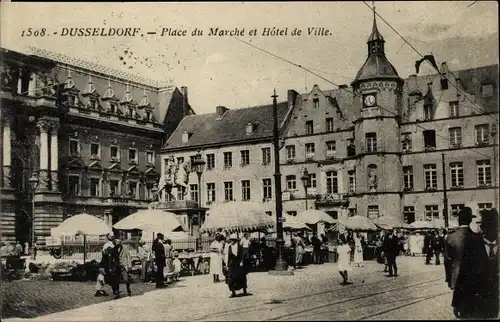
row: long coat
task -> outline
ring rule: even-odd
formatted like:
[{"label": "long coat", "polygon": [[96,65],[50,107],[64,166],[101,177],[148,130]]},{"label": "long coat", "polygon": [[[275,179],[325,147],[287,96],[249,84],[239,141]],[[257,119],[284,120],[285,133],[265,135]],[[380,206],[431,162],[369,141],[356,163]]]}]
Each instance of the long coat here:
[{"label": "long coat", "polygon": [[480,256],[479,262],[482,266],[479,291],[480,298],[479,305],[476,316],[480,318],[497,318],[499,314],[499,267],[498,238],[496,244],[496,251],[494,256],[490,257],[483,242],[483,247],[481,247],[478,255]]},{"label": "long coat", "polygon": [[237,243],[237,250],[235,253],[232,246],[229,242],[225,247],[225,261],[227,265],[227,271],[226,282],[231,292],[232,291],[236,291],[247,288],[247,281],[246,270],[243,264],[244,264],[242,255],[242,251],[241,246]]}]

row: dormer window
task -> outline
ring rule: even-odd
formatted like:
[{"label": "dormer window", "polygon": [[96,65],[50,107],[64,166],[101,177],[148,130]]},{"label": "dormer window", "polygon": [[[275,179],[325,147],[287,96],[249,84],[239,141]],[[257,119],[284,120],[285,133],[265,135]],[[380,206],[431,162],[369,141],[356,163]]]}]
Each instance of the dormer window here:
[{"label": "dormer window", "polygon": [[246,127],[246,134],[249,135],[253,133],[254,129],[254,124],[250,122],[249,122]]},{"label": "dormer window", "polygon": [[485,98],[489,98],[493,96],[494,94],[494,88],[492,84],[484,84],[486,85],[482,85],[482,96]]},{"label": "dormer window", "polygon": [[77,105],[75,103],[75,96],[71,95],[68,95],[67,98],[67,103],[69,106],[73,106]]},{"label": "dormer window", "polygon": [[191,135],[189,132],[185,131],[184,131],[182,135],[182,143],[188,143],[189,141],[189,139]]},{"label": "dormer window", "polygon": [[89,101],[89,105],[91,109],[96,109],[97,107],[97,103],[95,99],[90,99]]},{"label": "dormer window", "polygon": [[151,112],[147,111],[145,111],[144,118],[146,120],[150,121],[151,119]]},{"label": "dormer window", "polygon": [[132,118],[134,117],[135,113],[134,108],[130,106],[128,108],[128,116]]},{"label": "dormer window", "polygon": [[319,98],[314,98],[313,100],[314,108],[319,108]]},{"label": "dormer window", "polygon": [[117,109],[117,105],[114,103],[110,103],[109,105],[109,109],[110,113],[114,113],[112,114],[116,113]]}]

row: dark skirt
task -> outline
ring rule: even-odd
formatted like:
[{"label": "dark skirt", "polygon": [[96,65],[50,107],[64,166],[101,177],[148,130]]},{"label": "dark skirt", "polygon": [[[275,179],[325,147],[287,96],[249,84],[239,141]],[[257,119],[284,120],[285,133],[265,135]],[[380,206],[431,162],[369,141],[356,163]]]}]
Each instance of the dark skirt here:
[{"label": "dark skirt", "polygon": [[244,266],[240,266],[238,262],[234,264],[229,266],[227,270],[226,281],[230,291],[236,291],[247,288],[247,277],[246,270]]}]

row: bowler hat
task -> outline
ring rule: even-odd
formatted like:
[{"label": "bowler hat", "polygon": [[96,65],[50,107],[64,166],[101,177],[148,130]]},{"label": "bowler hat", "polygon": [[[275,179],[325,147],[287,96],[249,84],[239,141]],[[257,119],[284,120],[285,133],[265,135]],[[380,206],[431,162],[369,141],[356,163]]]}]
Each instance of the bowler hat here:
[{"label": "bowler hat", "polygon": [[157,238],[162,239],[164,238],[164,235],[162,233],[158,233],[157,236]]},{"label": "bowler hat", "polygon": [[465,222],[469,223],[473,221],[471,220],[476,217],[473,213],[471,208],[469,207],[465,207],[461,209],[460,210],[458,214],[458,221],[461,222]]},{"label": "bowler hat", "polygon": [[498,212],[494,209],[488,210],[486,209],[481,212],[481,217],[479,221],[480,223],[484,225],[487,224],[497,224],[498,220]]}]

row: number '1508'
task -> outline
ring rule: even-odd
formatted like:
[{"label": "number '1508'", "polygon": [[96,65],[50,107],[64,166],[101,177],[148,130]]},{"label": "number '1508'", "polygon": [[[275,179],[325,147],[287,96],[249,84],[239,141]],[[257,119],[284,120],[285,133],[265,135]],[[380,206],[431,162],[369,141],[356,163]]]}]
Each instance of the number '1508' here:
[{"label": "number '1508'", "polygon": [[46,28],[36,29],[28,28],[27,30],[23,30],[21,35],[22,37],[27,36],[34,36],[36,37],[41,36],[45,36],[46,34]]}]

